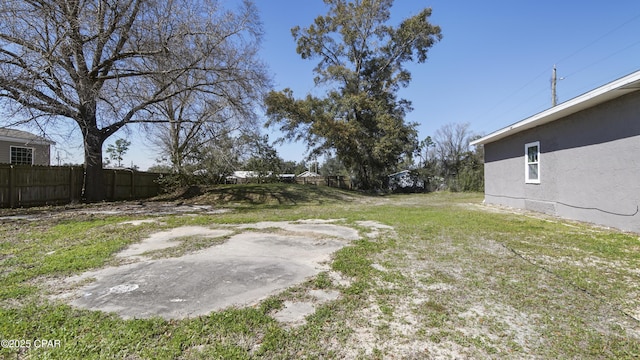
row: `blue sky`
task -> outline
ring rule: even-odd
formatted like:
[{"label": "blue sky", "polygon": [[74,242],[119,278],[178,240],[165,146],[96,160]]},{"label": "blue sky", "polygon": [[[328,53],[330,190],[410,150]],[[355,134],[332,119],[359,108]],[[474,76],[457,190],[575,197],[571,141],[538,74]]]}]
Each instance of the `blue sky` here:
[{"label": "blue sky", "polygon": [[[402,91],[400,96],[413,102],[414,111],[408,114],[406,121],[418,123],[419,137],[423,139],[445,124],[469,122],[474,133],[486,134],[526,118],[549,107],[551,103],[550,79],[553,65],[558,69],[558,94],[559,102],[563,102],[599,86],[640,69],[640,0],[595,1],[501,0],[396,0],[392,10],[392,23],[396,24],[402,19],[417,13],[426,6],[434,10],[430,21],[442,28],[443,39],[430,50],[428,62],[408,66],[412,74],[412,83]],[[326,8],[322,0],[256,0],[265,29],[262,57],[273,76],[275,90],[290,87],[299,98],[309,93],[321,95],[321,91],[314,89],[312,70],[318,60],[302,60],[295,51],[295,43],[289,30],[294,26],[307,27],[317,16],[326,14]],[[143,169],[153,164],[157,156],[130,132],[135,147],[124,157],[127,164],[132,161]],[[305,149],[304,144],[286,144],[278,148],[280,156],[286,160],[302,160]],[[272,141],[279,135],[272,130],[264,129]],[[127,134],[117,133],[107,143]]]},{"label": "blue sky", "polygon": [[[563,102],[593,88],[640,69],[640,2],[636,1],[508,1],[396,0],[392,12],[394,24],[426,7],[432,7],[431,22],[442,27],[443,39],[431,49],[426,63],[409,66],[413,79],[409,87],[402,90],[401,96],[413,102],[414,111],[407,115],[407,121],[419,123],[418,129],[421,140],[445,124],[469,122],[474,132],[486,134],[540,112],[551,105],[550,81],[553,65],[558,69],[558,94],[559,101]],[[317,63],[313,60],[302,60],[295,52],[295,44],[288,30],[295,25],[308,26],[317,15],[326,13],[323,1],[272,0],[259,2],[266,31],[264,56],[275,76],[275,89],[290,87],[298,97],[314,91],[312,68]],[[279,152],[284,159],[296,160],[304,150],[304,146],[297,144],[282,147]]]}]

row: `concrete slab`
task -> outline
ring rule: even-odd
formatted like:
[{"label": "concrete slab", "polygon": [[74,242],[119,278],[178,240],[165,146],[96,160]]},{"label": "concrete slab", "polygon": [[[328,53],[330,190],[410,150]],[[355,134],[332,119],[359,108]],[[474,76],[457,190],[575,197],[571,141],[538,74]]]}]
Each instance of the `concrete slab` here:
[{"label": "concrete slab", "polygon": [[124,225],[128,225],[139,226],[143,224],[154,223],[155,223],[159,222],[155,219],[146,219],[142,220],[135,220],[125,221],[119,224]]},{"label": "concrete slab", "polygon": [[[117,267],[112,267],[86,273],[73,279],[79,284],[85,284],[88,278],[96,280],[73,290],[70,294],[57,295],[57,299],[69,299],[72,305],[83,308],[117,313],[124,318],[145,318],[158,316],[169,319],[198,316],[228,307],[252,305],[269,296],[296,284],[326,269],[326,261],[330,260],[331,254],[347,244],[357,236],[357,231],[348,227],[325,223],[280,223],[245,224],[237,227],[248,229],[243,233],[233,235],[225,243],[176,258],[148,259]],[[184,227],[158,233],[146,240],[123,251],[117,256],[135,259],[146,251],[175,245],[176,237],[195,235],[208,236],[226,236],[234,231],[229,229],[211,229],[203,227]],[[271,232],[266,233],[257,229],[274,227],[285,229],[285,233]],[[338,294],[318,294],[318,298],[326,296],[322,301],[337,298]]]},{"label": "concrete slab", "polygon": [[239,228],[267,229],[268,228],[279,228],[286,231],[297,232],[309,234],[325,235],[350,240],[356,240],[360,238],[357,230],[345,226],[330,224],[331,220],[305,220],[307,221],[293,222],[262,222],[243,225]]},{"label": "concrete slab", "polygon": [[72,301],[72,305],[87,309],[114,312],[125,318],[146,318],[156,316],[172,319],[205,315],[214,310],[218,310],[234,305],[249,305],[275,291],[301,281],[314,274],[313,269],[297,263],[283,264],[262,259],[222,259],[209,261],[205,259],[189,258],[184,257],[179,259],[164,259],[160,261],[150,261],[117,268],[104,274],[98,274],[97,281],[83,288],[81,297]]},{"label": "concrete slab", "polygon": [[117,254],[117,257],[132,257],[141,255],[147,252],[159,250],[177,246],[180,244],[179,238],[191,236],[220,237],[228,235],[233,232],[230,230],[213,229],[204,227],[192,226],[186,226],[184,227],[180,227],[154,234],[140,243],[134,244]]},{"label": "concrete slab", "polygon": [[330,290],[312,289],[314,290],[309,290],[308,294],[314,297],[318,300],[322,302],[331,301],[338,299],[340,297],[340,293],[337,291]]},{"label": "concrete slab", "polygon": [[374,221],[356,221],[356,224],[361,225],[359,226],[368,227],[371,231],[365,235],[369,237],[370,238],[377,238],[380,234],[380,233],[384,231],[388,231],[393,232],[393,227]]},{"label": "concrete slab", "polygon": [[283,309],[273,314],[273,318],[281,322],[289,324],[291,326],[298,326],[303,324],[305,317],[315,312],[315,304],[308,302],[297,302],[285,301]]},{"label": "concrete slab", "polygon": [[338,291],[317,289],[308,290],[308,294],[315,298],[314,302],[304,301],[285,301],[282,309],[273,313],[272,317],[280,322],[285,323],[289,326],[294,327],[302,325],[305,323],[305,318],[315,312],[317,306],[326,302],[335,300],[339,298],[340,294]]}]

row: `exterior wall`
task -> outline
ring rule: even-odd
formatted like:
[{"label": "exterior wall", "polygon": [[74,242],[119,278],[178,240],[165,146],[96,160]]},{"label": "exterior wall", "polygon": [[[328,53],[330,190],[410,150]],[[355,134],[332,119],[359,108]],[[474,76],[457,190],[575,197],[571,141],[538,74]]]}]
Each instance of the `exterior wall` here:
[{"label": "exterior wall", "polygon": [[33,160],[35,165],[50,165],[50,145],[32,144],[28,144],[17,142],[0,141],[0,163],[9,164],[11,159],[10,156],[10,150],[11,146],[33,148],[34,150],[34,156]]},{"label": "exterior wall", "polygon": [[[638,91],[556,121],[537,127],[485,145],[485,202],[537,211],[576,220],[589,222],[635,232],[640,232],[640,137],[640,91]],[[540,141],[540,184],[525,184],[525,163],[524,150],[525,144]]]}]

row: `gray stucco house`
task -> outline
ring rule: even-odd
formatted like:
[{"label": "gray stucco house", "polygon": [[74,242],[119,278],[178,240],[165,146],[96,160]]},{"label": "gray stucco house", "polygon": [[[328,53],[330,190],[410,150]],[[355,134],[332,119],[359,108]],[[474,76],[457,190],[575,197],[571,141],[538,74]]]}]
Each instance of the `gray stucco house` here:
[{"label": "gray stucco house", "polygon": [[640,70],[474,141],[472,145],[484,144],[485,158],[485,203],[525,209],[640,233]]},{"label": "gray stucco house", "polygon": [[0,128],[0,163],[20,165],[50,165],[50,146],[56,143],[28,132],[19,130],[4,128]]}]

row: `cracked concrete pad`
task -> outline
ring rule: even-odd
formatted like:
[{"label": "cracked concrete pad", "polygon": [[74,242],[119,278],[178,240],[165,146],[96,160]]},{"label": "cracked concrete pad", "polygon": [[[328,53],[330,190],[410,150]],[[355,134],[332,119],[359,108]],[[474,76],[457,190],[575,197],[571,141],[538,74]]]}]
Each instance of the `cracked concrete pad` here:
[{"label": "cracked concrete pad", "polygon": [[309,294],[317,299],[322,302],[331,301],[338,299],[340,295],[340,292],[331,290],[309,290]]},{"label": "cracked concrete pad", "polygon": [[127,225],[139,226],[143,224],[150,223],[155,223],[158,221],[155,219],[146,219],[142,220],[134,220],[126,221],[119,223],[122,225]]},{"label": "cracked concrete pad", "polygon": [[197,256],[143,262],[112,269],[105,273],[97,274],[97,281],[81,289],[81,297],[72,301],[72,305],[87,309],[114,312],[125,318],[146,318],[158,316],[168,319],[205,315],[214,310],[222,309],[234,305],[248,305],[292,283],[301,282],[304,278],[314,274],[313,269],[300,263],[284,264],[263,259],[231,259],[207,260],[205,256]]},{"label": "cracked concrete pad", "polygon": [[393,231],[393,227],[374,221],[356,221],[356,225],[357,224],[364,227],[368,227],[371,231],[365,235],[371,238],[375,238],[379,236],[382,231]]},{"label": "cracked concrete pad", "polygon": [[357,230],[346,226],[331,224],[332,220],[307,220],[293,223],[289,222],[261,222],[253,224],[246,224],[241,226],[241,228],[253,228],[257,229],[278,228],[287,231],[304,233],[308,234],[311,233],[319,235],[325,235],[350,240],[356,240],[360,238]]},{"label": "cracked concrete pad", "polygon": [[297,302],[285,301],[283,309],[273,314],[273,318],[274,318],[280,322],[287,323],[291,325],[303,325],[305,317],[315,312],[315,307],[313,303],[307,302]]},{"label": "cracked concrete pad", "polygon": [[373,221],[368,220],[364,221],[356,221],[356,225],[357,224],[361,226],[368,227],[374,229],[394,230],[393,229],[393,227],[388,225],[383,224],[376,221]]},{"label": "cracked concrete pad", "polygon": [[[125,318],[144,318],[159,316],[169,319],[203,315],[231,306],[251,305],[270,295],[301,282],[323,270],[322,263],[329,260],[332,253],[348,244],[354,234],[342,226],[333,230],[326,226],[337,226],[328,224],[310,224],[321,226],[313,237],[296,226],[296,234],[263,233],[252,231],[232,236],[224,243],[180,257],[141,261],[136,263],[89,272],[77,277],[76,281],[93,277],[96,281],[75,290],[71,296],[64,295],[59,298],[73,298],[72,305],[88,309],[114,312]],[[128,248],[119,255],[134,257],[146,251],[173,245],[175,237],[210,234],[216,231],[219,237],[232,230],[215,230],[197,227],[185,227],[159,233],[144,242]],[[344,234],[340,237],[318,237],[317,234]]]},{"label": "cracked concrete pad", "polygon": [[233,232],[229,230],[209,229],[211,228],[192,226],[185,227],[181,227],[153,234],[148,238],[139,243],[131,245],[128,248],[117,254],[118,257],[135,257],[141,255],[146,252],[165,249],[179,245],[180,241],[175,239],[177,238],[191,236],[221,237],[224,236],[229,235]]},{"label": "cracked concrete pad", "polygon": [[383,266],[379,264],[375,263],[374,263],[370,265],[372,266],[371,267],[379,271],[384,272],[388,272],[388,269],[387,269]]},{"label": "cracked concrete pad", "polygon": [[318,289],[316,290],[309,290],[308,294],[316,298],[315,302],[301,301],[285,301],[283,309],[276,312],[272,315],[278,321],[294,326],[303,325],[305,317],[314,313],[317,305],[320,304],[338,299],[341,293],[332,290],[328,291]]}]

